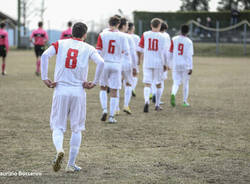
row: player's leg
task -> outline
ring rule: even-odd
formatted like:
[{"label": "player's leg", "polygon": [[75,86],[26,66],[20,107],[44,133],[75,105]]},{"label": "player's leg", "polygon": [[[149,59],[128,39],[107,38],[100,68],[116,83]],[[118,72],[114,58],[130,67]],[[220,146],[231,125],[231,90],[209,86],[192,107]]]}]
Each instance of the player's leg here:
[{"label": "player's leg", "polygon": [[107,103],[108,99],[107,92],[108,78],[109,70],[107,62],[106,64],[105,62],[104,67],[100,80],[100,86],[101,84],[100,92],[99,96],[101,105],[102,106],[102,110],[103,110],[101,119],[102,121],[106,121],[108,111],[107,110]]},{"label": "player's leg", "polygon": [[189,83],[190,75],[188,75],[188,71],[185,71],[183,75],[183,105],[184,107],[188,107],[189,105],[189,103],[187,101],[189,93]]},{"label": "player's leg", "polygon": [[40,73],[40,64],[41,56],[39,56],[37,57],[36,66],[36,74],[39,75]]},{"label": "player's leg", "polygon": [[154,69],[153,72],[154,80],[156,84],[156,88],[155,97],[156,97],[155,110],[158,110],[156,111],[162,110],[160,106],[160,101],[162,93],[161,84],[163,72],[163,69]]},{"label": "player's leg", "polygon": [[136,71],[137,69],[136,74],[134,71],[133,74],[132,91],[132,96],[135,97],[136,95],[135,89],[137,85],[138,81],[138,74],[139,70],[137,65]]},{"label": "player's leg", "polygon": [[55,91],[53,98],[52,106],[51,110],[50,125],[53,132],[52,133],[52,137],[53,143],[56,149],[57,155],[56,153],[56,157],[53,162],[52,167],[53,165],[53,170],[56,172],[60,170],[62,162],[64,156],[63,143],[63,134],[66,130],[67,125],[68,107],[69,109],[68,103],[69,105],[69,100],[67,97],[63,96],[57,95],[57,91]]},{"label": "player's leg", "polygon": [[156,93],[156,84],[154,80],[153,81],[153,82],[151,86],[151,90],[150,99],[152,99],[152,102],[155,103],[156,103],[156,95],[155,97]]},{"label": "player's leg", "polygon": [[[76,95],[71,98],[70,113],[71,130],[72,132],[70,142],[70,146],[68,163],[66,168],[66,172],[76,172],[81,170],[81,167],[77,166],[75,162],[79,151],[82,139],[82,131],[85,130],[86,109],[86,95],[85,91],[82,90],[84,89],[76,89],[79,91],[74,94]],[[78,97],[77,95],[76,93],[78,93]]]},{"label": "player's leg", "polygon": [[172,84],[171,99],[171,104],[174,108],[176,104],[175,100],[175,97],[178,91],[180,83],[181,78],[180,73],[181,72],[176,71],[172,71],[173,85]]},{"label": "player's leg", "polygon": [[125,71],[125,79],[124,77],[125,83],[124,98],[124,107],[123,111],[127,113],[127,114],[131,114],[132,113],[129,106],[132,94],[132,85],[133,81],[132,70],[127,70],[129,71]]},{"label": "player's leg", "polygon": [[117,89],[114,89],[110,88],[110,110],[109,123],[114,123],[118,122],[114,119],[115,111],[116,107],[117,109]]},{"label": "player's leg", "polygon": [[5,75],[5,71],[6,61],[6,57],[3,57],[2,60],[2,75]]},{"label": "player's leg", "polygon": [[117,96],[116,100],[117,102],[116,103],[117,107],[116,105],[115,115],[119,115],[120,113],[120,108],[119,104],[120,98],[120,90],[117,90]]},{"label": "player's leg", "polygon": [[153,81],[153,73],[152,69],[144,68],[143,71],[143,75],[144,91],[144,101],[145,99],[144,112],[146,112],[146,114],[149,110],[149,98],[151,90],[151,85]]},{"label": "player's leg", "polygon": [[[163,94],[165,86],[165,80],[167,79],[167,75],[168,73],[166,70],[163,74],[162,80],[161,83],[161,90],[162,90],[161,94]],[[163,104],[164,104],[160,99],[160,105]]]},{"label": "player's leg", "polygon": [[5,75],[6,74],[5,70],[6,62],[6,58],[7,54],[5,46],[1,46],[0,49],[0,57],[2,57],[2,75]]}]

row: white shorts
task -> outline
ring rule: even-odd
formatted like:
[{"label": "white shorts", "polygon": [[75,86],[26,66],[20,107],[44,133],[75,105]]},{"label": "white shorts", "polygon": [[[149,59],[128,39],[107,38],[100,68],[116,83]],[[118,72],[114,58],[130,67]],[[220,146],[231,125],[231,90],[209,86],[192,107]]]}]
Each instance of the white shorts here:
[{"label": "white shorts", "polygon": [[172,71],[172,77],[175,84],[180,85],[185,81],[189,80],[190,79],[190,75],[188,75],[189,70],[184,70],[186,71]]},{"label": "white shorts", "polygon": [[122,71],[122,77],[126,85],[127,82],[128,83],[131,85],[133,84],[133,80],[132,67],[130,70]]},{"label": "white shorts", "polygon": [[104,62],[104,67],[100,81],[100,85],[103,86],[107,86],[112,89],[120,89],[121,87],[121,64],[119,63]]},{"label": "white shorts", "polygon": [[153,84],[153,81],[156,85],[161,83],[162,82],[163,74],[163,68],[143,68],[143,83],[152,84]]},{"label": "white shorts", "polygon": [[162,79],[163,81],[167,79],[168,71],[164,71],[166,72],[163,72]]},{"label": "white shorts", "polygon": [[74,132],[85,130],[86,108],[86,94],[83,88],[81,87],[63,87],[61,86],[56,88],[54,92],[52,106],[51,110],[50,125],[52,130],[57,129],[62,129],[64,133],[65,132],[67,128],[67,121],[69,116],[71,130]]}]

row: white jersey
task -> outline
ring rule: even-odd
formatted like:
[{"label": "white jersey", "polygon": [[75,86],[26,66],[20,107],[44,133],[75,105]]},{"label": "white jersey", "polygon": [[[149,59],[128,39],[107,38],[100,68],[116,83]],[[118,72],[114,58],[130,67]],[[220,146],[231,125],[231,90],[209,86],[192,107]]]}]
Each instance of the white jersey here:
[{"label": "white jersey", "polygon": [[145,68],[163,68],[164,62],[164,53],[167,52],[167,43],[165,38],[162,33],[159,32],[147,31],[148,32],[144,32],[141,38],[139,45],[140,48],[139,51],[144,53],[143,66]]},{"label": "white jersey", "polygon": [[123,33],[124,37],[126,37],[127,40],[129,45],[129,50],[128,54],[122,54],[122,60],[121,58],[122,66],[122,70],[125,71],[129,70],[133,68],[136,68],[137,62],[136,56],[137,58],[136,51],[136,47],[133,39],[132,36],[126,33]]},{"label": "white jersey", "polygon": [[[69,86],[82,87],[83,81],[87,81],[88,69],[88,64],[90,59],[94,61],[94,62],[98,64],[102,62],[103,63],[103,60],[97,52],[95,48],[79,39],[68,39],[64,40],[59,40],[47,49],[44,53],[42,57],[42,65],[41,69],[42,73],[41,74],[42,80],[46,80],[48,71],[48,58],[52,57],[53,55],[57,54],[55,70],[54,75],[54,80],[58,86]],[[97,71],[96,73],[95,84],[100,79],[101,71]],[[102,67],[98,70],[102,70],[103,64],[102,63]]]},{"label": "white jersey", "polygon": [[[135,34],[131,34],[132,37],[134,41],[135,44],[135,48],[137,52],[139,46],[140,38],[139,36]],[[138,66],[138,57],[136,53],[136,63]]]},{"label": "white jersey", "polygon": [[105,62],[121,63],[121,58],[122,54],[128,54],[129,50],[129,47],[128,42],[124,34],[118,31],[107,30],[100,33],[97,42],[96,49],[101,51],[100,52],[100,53],[104,59]]},{"label": "white jersey", "polygon": [[[171,40],[169,34],[165,32],[162,33],[166,40],[167,51],[171,50],[170,49],[171,44]],[[164,52],[164,61],[165,65],[170,67],[170,62],[168,60],[168,52]]]},{"label": "white jersey", "polygon": [[170,53],[172,53],[172,70],[175,71],[180,71],[189,70],[193,68],[193,64],[192,57],[194,52],[193,49],[193,43],[188,37],[181,35],[174,37],[171,42]]}]

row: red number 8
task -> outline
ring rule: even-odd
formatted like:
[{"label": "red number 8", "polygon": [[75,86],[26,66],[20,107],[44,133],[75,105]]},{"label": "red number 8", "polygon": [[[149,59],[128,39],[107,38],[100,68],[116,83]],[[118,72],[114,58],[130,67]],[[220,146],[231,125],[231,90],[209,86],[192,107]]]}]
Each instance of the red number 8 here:
[{"label": "red number 8", "polygon": [[[70,48],[67,53],[67,59],[66,57],[65,67],[71,69],[77,68],[76,67],[77,62],[78,50],[74,49],[72,49]],[[70,62],[71,61],[73,62]]]}]

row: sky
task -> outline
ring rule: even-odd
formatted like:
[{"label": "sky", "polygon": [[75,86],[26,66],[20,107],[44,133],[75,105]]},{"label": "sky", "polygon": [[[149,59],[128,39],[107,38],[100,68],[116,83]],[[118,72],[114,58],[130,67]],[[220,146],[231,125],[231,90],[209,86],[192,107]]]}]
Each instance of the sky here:
[{"label": "sky", "polygon": [[[79,21],[85,22],[91,30],[97,28],[101,24],[106,24],[106,20],[111,16],[119,13],[118,9],[121,9],[124,15],[132,20],[133,19],[132,12],[136,10],[139,11],[149,11],[174,12],[180,9],[181,4],[181,0],[152,0],[154,1],[146,0],[81,0],[70,0],[66,1],[62,0],[45,0],[45,7],[46,9],[44,15],[44,29],[55,29],[62,30],[66,28],[66,23],[70,20],[74,22]],[[37,22],[41,20],[38,11],[41,6],[43,0],[27,0],[31,2],[31,5],[29,9],[28,26],[31,29],[35,29],[37,26]],[[5,4],[0,6],[0,11],[12,17],[12,18],[17,19],[17,0],[8,0],[8,3],[2,3]],[[219,0],[210,0],[210,11],[216,11],[217,4]],[[2,2],[6,2],[6,0],[0,0],[0,5]]]}]

